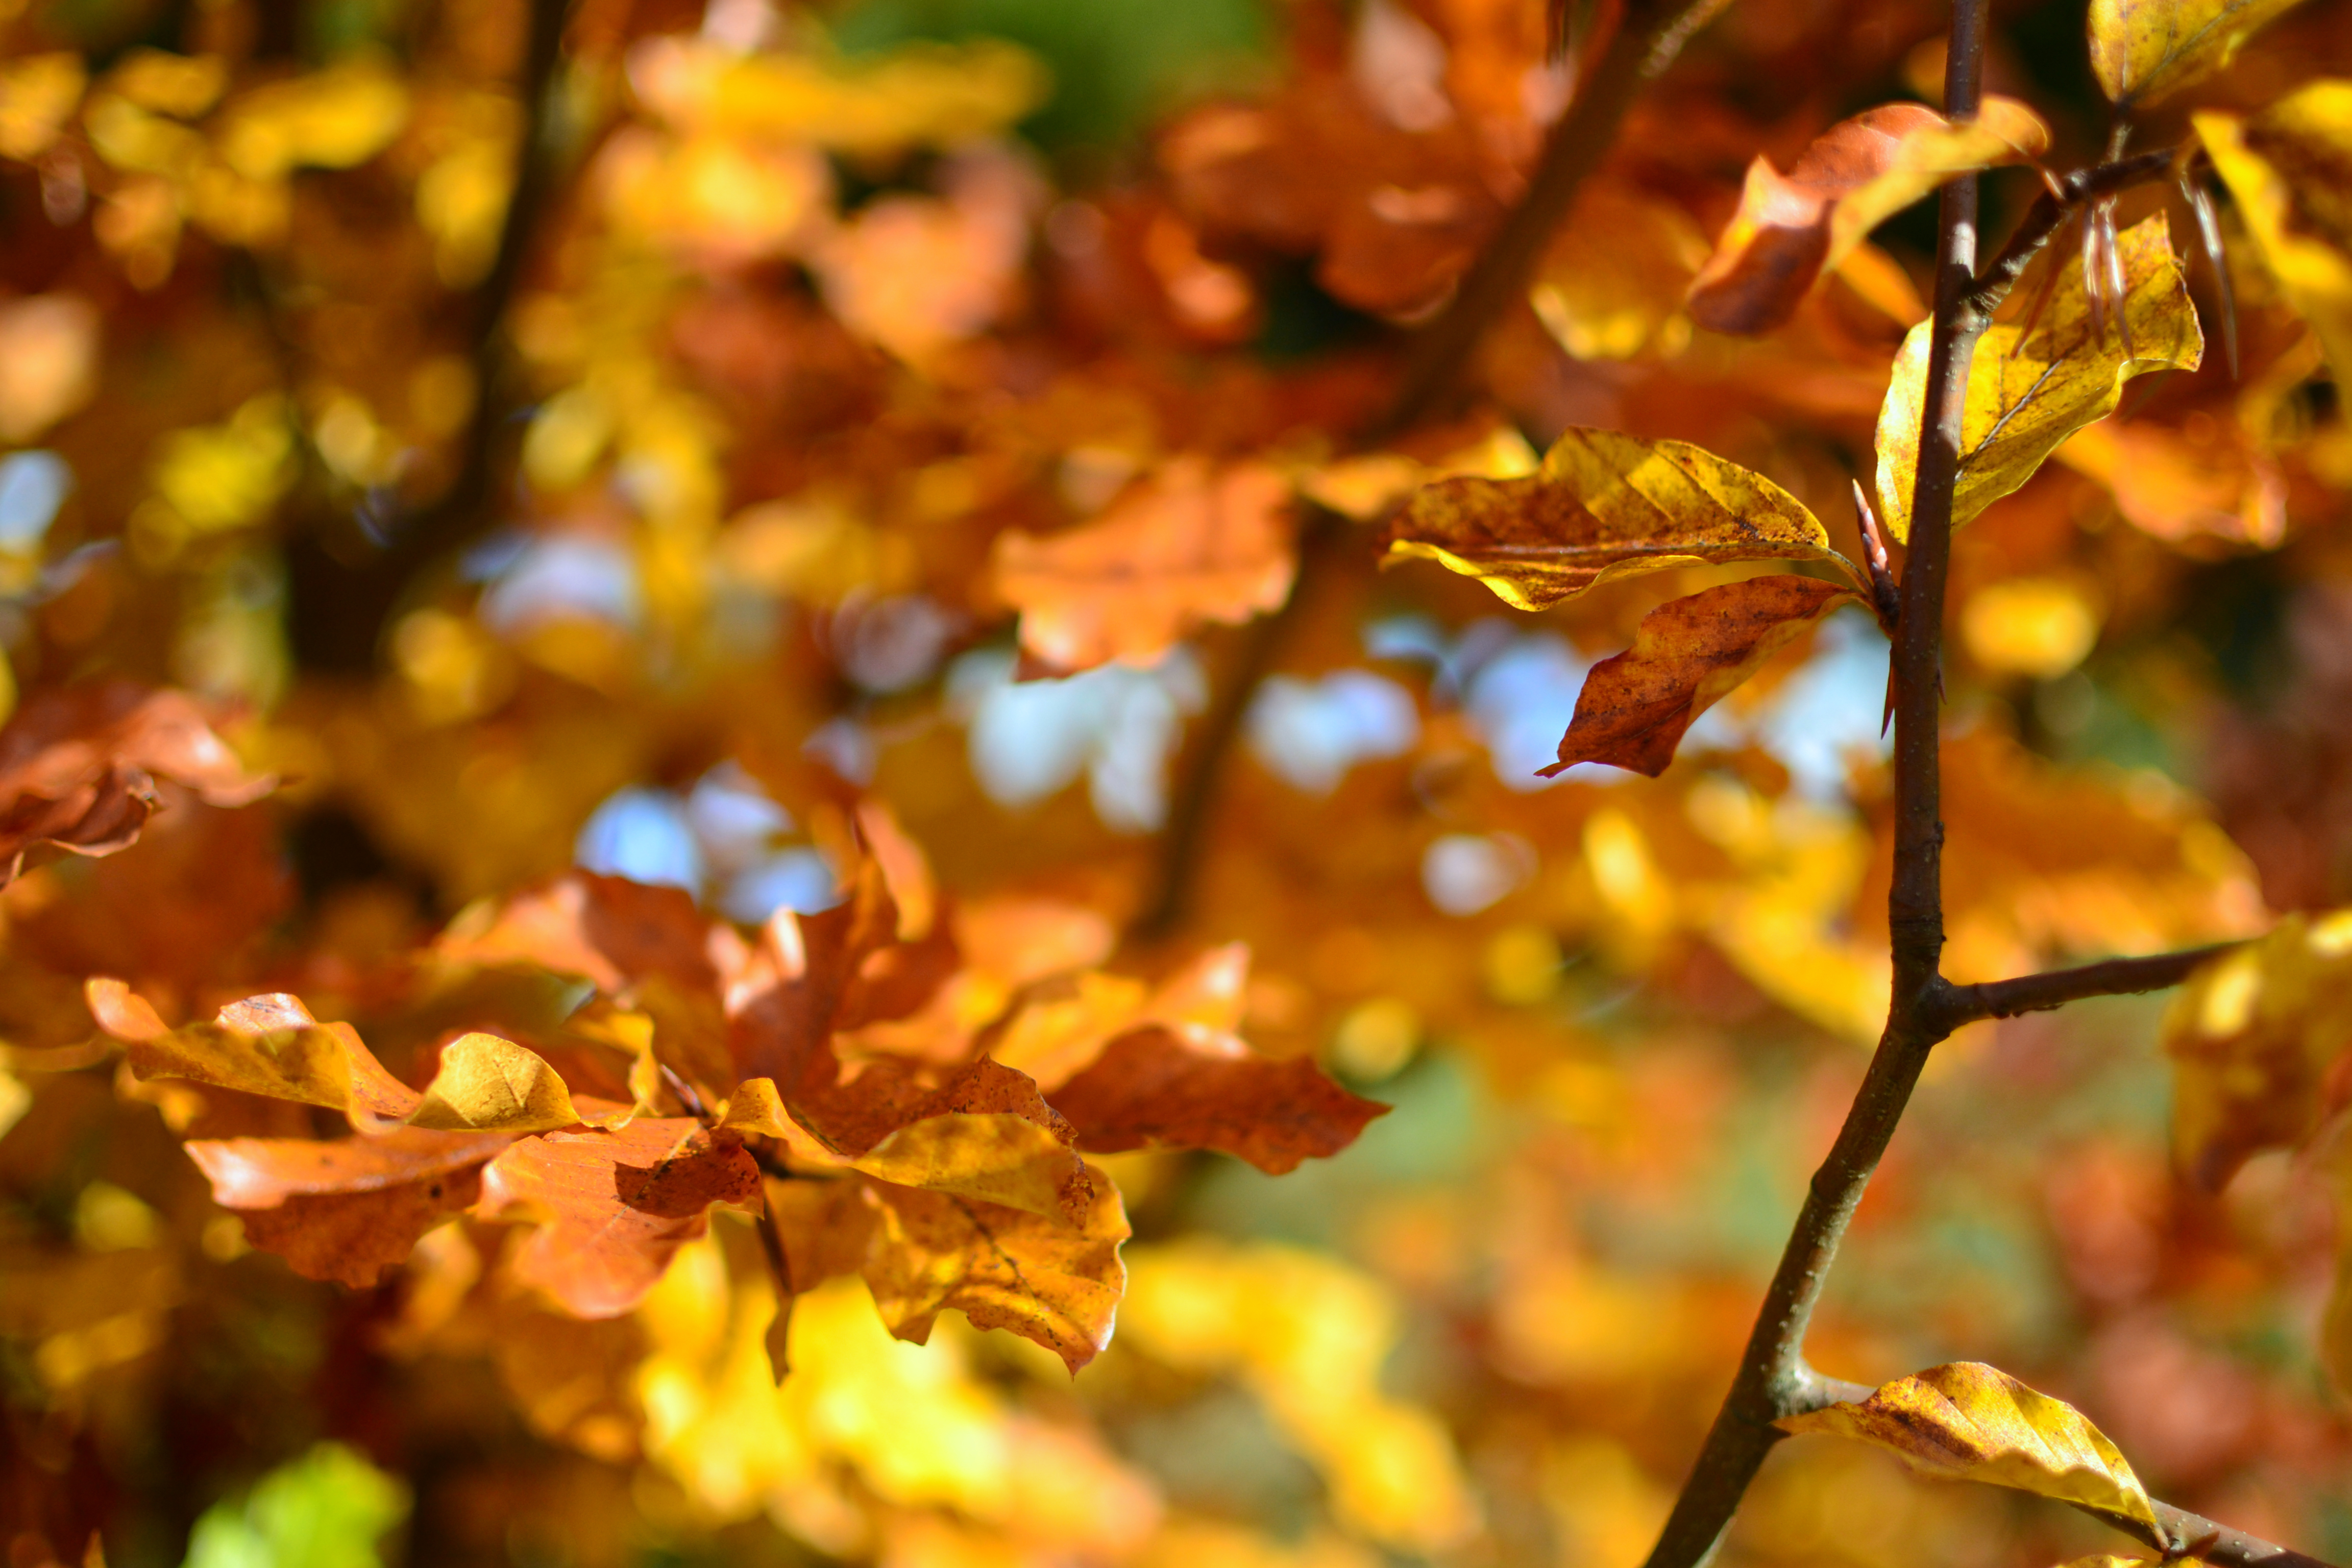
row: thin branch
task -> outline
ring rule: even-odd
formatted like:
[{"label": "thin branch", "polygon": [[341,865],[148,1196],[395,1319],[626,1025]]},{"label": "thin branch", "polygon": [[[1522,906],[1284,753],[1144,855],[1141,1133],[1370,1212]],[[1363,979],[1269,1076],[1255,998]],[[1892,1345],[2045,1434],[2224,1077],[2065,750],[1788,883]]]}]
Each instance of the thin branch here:
[{"label": "thin branch", "polygon": [[1617,30],[1597,60],[1581,72],[1576,97],[1550,133],[1521,202],[1464,277],[1447,308],[1416,337],[1398,395],[1370,435],[1376,438],[1406,428],[1444,404],[1494,321],[1524,294],[1540,258],[1583,184],[1614,143],[1622,122],[1644,86],[1670,66],[1690,37],[1727,5],[1730,0],[1630,0]]},{"label": "thin branch", "polygon": [[2139,1521],[2076,1504],[2083,1512],[2161,1552],[2186,1551],[2188,1555],[2214,1568],[2332,1568],[2326,1562],[2266,1541],[2158,1500],[2154,1504],[2158,1525],[2154,1530]]},{"label": "thin branch", "polygon": [[2076,171],[2058,179],[2037,198],[1999,255],[1975,279],[1967,301],[1971,310],[1988,317],[1998,308],[2034,257],[2077,211],[2089,204],[2159,176],[2174,163],[2176,150],[2163,149]]},{"label": "thin branch", "polygon": [[2016,1016],[2024,1013],[2054,1009],[2071,1002],[2094,997],[2140,994],[2178,985],[2200,966],[2241,944],[2226,942],[2194,949],[2141,957],[2116,959],[1990,983],[1951,987],[1944,994],[1945,1017],[1952,1028],[1983,1018]]},{"label": "thin branch", "polygon": [[[1761,1308],[1732,1386],[1646,1567],[1692,1568],[1709,1554],[1780,1432],[1771,1424],[1822,1386],[1801,1356],[1805,1331],[1843,1237],[1936,1043],[1947,984],[1937,973],[1943,939],[1940,888],[1939,677],[1945,581],[1968,373],[1987,318],[1975,305],[1979,181],[1968,174],[1947,184],[1941,197],[1936,301],[1913,501],[1913,519],[1893,661],[1895,687],[1895,865],[1889,906],[1894,976],[1888,1024],[1832,1150],[1816,1174]],[[1971,117],[1979,105],[1988,0],[1955,0],[1944,101],[1954,119]]]}]

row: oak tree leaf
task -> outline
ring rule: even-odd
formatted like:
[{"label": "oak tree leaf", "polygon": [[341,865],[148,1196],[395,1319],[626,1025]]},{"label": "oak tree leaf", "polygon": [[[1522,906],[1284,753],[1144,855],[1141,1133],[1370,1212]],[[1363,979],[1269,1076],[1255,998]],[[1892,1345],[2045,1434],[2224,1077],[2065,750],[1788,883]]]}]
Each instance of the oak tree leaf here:
[{"label": "oak tree leaf", "polygon": [[2195,113],[2191,122],[2269,272],[2287,299],[2312,326],[2338,380],[2352,374],[2352,225],[2347,225],[2339,195],[2352,154],[2352,81],[2331,79],[2310,82],[2248,118],[2217,110]]},{"label": "oak tree leaf", "polygon": [[1801,502],[1769,479],[1685,442],[1641,438],[1607,430],[1571,428],[1549,450],[1538,473],[1519,479],[1450,479],[1418,490],[1391,529],[1389,559],[1423,557],[1480,580],[1508,605],[1540,611],[1618,578],[1673,568],[1747,560],[1816,560],[1838,563],[1859,583],[1860,574],[1831,547],[1823,526]]},{"label": "oak tree leaf", "polygon": [[[1968,383],[1951,521],[1956,528],[2024,484],[2057,447],[2081,427],[2115,412],[2126,380],[2156,370],[2195,369],[2201,361],[2203,336],[2161,213],[2116,236],[2116,249],[2126,285],[2119,321],[2110,315],[2096,321],[2078,268],[2066,267],[2039,308],[1986,329],[1975,350]],[[1876,426],[1877,490],[1884,524],[1896,539],[1908,539],[1932,322],[1921,322],[1906,336]]]},{"label": "oak tree leaf", "polygon": [[1885,1384],[1861,1403],[1840,1403],[1775,1423],[1785,1432],[1836,1434],[1886,1449],[1922,1475],[2014,1488],[2155,1525],[2154,1505],[2120,1450],[2078,1411],[1984,1363],[1956,1362]]},{"label": "oak tree leaf", "polygon": [[1579,696],[1571,723],[1559,743],[1559,761],[1537,772],[1549,777],[1580,763],[1599,762],[1655,777],[1670,763],[1682,737],[1697,717],[1757,672],[1771,656],[1826,614],[1860,597],[1845,586],[1805,577],[1772,574],[1729,584],[1670,602],[1643,617],[1633,647],[1593,666]]},{"label": "oak tree leaf", "polygon": [[516,1278],[541,1289],[575,1317],[600,1318],[626,1313],[652,1288],[678,1247],[704,1234],[712,1205],[745,1205],[758,1199],[758,1168],[732,1136],[715,1135],[694,1119],[640,1119],[618,1131],[560,1131],[518,1141],[490,1161],[482,1174],[482,1194],[473,1212],[482,1219],[530,1218],[539,1226],[510,1258]]},{"label": "oak tree leaf", "polygon": [[1296,567],[1287,512],[1289,486],[1271,467],[1247,462],[1214,470],[1202,457],[1175,458],[1092,522],[1049,538],[1013,531],[999,537],[991,563],[997,592],[1020,613],[1022,649],[1052,669],[1070,673],[1113,661],[1146,668],[1203,623],[1239,624],[1279,607],[1288,596]]},{"label": "oak tree leaf", "polygon": [[1694,321],[1715,331],[1760,333],[1788,321],[1811,287],[1880,223],[1958,174],[2011,163],[2031,161],[2049,145],[2049,128],[2023,104],[1998,95],[1987,98],[1975,119],[1955,121],[1921,104],[1882,105],[1834,125],[1809,144],[1785,176],[1760,156],[1749,166],[1738,209],[1690,287],[1688,304]]},{"label": "oak tree leaf", "polygon": [[177,690],[147,689],[127,680],[110,679],[43,691],[27,698],[0,733],[0,885],[20,874],[26,851],[42,843],[84,856],[110,855],[131,845],[158,806],[157,779],[183,785],[209,805],[247,805],[276,787],[275,778],[250,773],[211,728],[194,698]]},{"label": "oak tree leaf", "polygon": [[1213,1149],[1236,1156],[1271,1174],[1286,1173],[1306,1158],[1330,1156],[1352,1143],[1367,1124],[1391,1108],[1352,1094],[1330,1080],[1309,1058],[1273,1060],[1257,1055],[1232,1035],[1181,1034],[1167,1027],[1150,1027],[1111,1040],[1091,1064],[1054,1091],[1054,1106],[1076,1126],[1080,1145],[1090,1152],[1113,1152],[1143,1148]]},{"label": "oak tree leaf", "polygon": [[1118,1189],[1106,1174],[1087,1168],[1091,1200],[1076,1225],[955,1194],[871,1183],[878,1222],[862,1270],[877,1309],[895,1337],[924,1344],[940,1310],[959,1309],[977,1329],[1007,1329],[1057,1352],[1074,1373],[1108,1344],[1126,1274],[1118,1249],[1130,1233]]},{"label": "oak tree leaf", "polygon": [[2254,32],[2293,7],[2300,0],[2092,0],[2087,16],[2091,62],[2101,87],[2120,110],[2144,109],[2227,67],[2242,45]]}]

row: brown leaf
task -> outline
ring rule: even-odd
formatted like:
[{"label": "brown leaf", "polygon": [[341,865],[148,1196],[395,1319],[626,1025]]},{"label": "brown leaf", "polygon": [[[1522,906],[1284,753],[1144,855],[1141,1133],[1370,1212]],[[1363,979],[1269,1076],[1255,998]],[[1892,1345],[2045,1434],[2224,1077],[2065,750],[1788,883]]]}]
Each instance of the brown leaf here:
[{"label": "brown leaf", "polygon": [[1594,665],[1580,694],[1571,725],[1561,741],[1557,763],[1538,771],[1549,777],[1580,762],[1601,762],[1655,777],[1670,763],[1682,736],[1701,713],[1754,674],[1777,651],[1821,616],[1860,595],[1839,584],[1790,575],[1772,575],[1729,584],[1670,602],[1643,617],[1633,648]]},{"label": "brown leaf", "polygon": [[1108,1345],[1126,1274],[1118,1249],[1130,1233],[1117,1188],[1108,1176],[1088,1168],[1090,1202],[1076,1226],[950,1194],[871,1183],[879,1221],[862,1270],[878,1310],[894,1336],[923,1344],[940,1310],[960,1309],[977,1329],[1007,1329],[1056,1352],[1074,1373]]},{"label": "brown leaf", "polygon": [[706,950],[710,923],[696,910],[692,898],[680,889],[643,885],[616,877],[574,872],[498,903],[483,901],[460,913],[436,945],[437,953],[455,962],[484,965],[520,963],[585,977],[609,994],[635,981],[656,973],[693,990],[714,987],[718,975]]},{"label": "brown leaf", "polygon": [[1340,1089],[1306,1057],[1276,1061],[1258,1056],[1233,1036],[1151,1027],[1118,1037],[1087,1067],[1054,1092],[1054,1106],[1076,1126],[1080,1146],[1094,1152],[1114,1152],[1141,1148],[1215,1149],[1236,1156],[1272,1174],[1286,1173],[1306,1158],[1328,1156],[1351,1144],[1369,1122],[1391,1109]]},{"label": "brown leaf", "polygon": [[1739,208],[1689,290],[1689,310],[1698,325],[1727,333],[1760,333],[1788,321],[1814,281],[1881,222],[1958,174],[2032,158],[2048,146],[2049,130],[2027,107],[2010,99],[1988,97],[1976,120],[1956,122],[1922,105],[1900,102],[1874,108],[1832,127],[1808,145],[1786,176],[1759,156],[1748,170]]},{"label": "brown leaf", "polygon": [[251,775],[209,726],[194,699],[177,690],[153,690],[117,679],[43,691],[26,699],[0,733],[0,885],[20,874],[26,851],[38,844],[50,844],[79,855],[108,856],[131,845],[157,806],[156,778],[182,784],[209,805],[247,805],[275,787],[275,778]]},{"label": "brown leaf", "polygon": [[374,1136],[327,1141],[250,1138],[189,1141],[184,1150],[211,1182],[214,1200],[226,1207],[251,1210],[277,1207],[295,1196],[364,1193],[422,1181],[486,1161],[514,1142],[517,1134],[507,1132],[456,1132],[400,1128]]},{"label": "brown leaf", "polygon": [[362,1289],[373,1287],[407,1258],[424,1233],[477,1202],[483,1180],[479,1169],[471,1166],[368,1190],[294,1194],[269,1207],[237,1210],[251,1246],[278,1255],[300,1276]]},{"label": "brown leaf", "polygon": [[704,1234],[712,1204],[744,1205],[755,1201],[760,1190],[757,1167],[733,1138],[717,1138],[692,1119],[639,1119],[619,1131],[558,1131],[517,1142],[491,1161],[483,1174],[479,1218],[535,1218],[540,1226],[511,1257],[514,1273],[577,1317],[613,1317],[630,1310],[655,1284],[678,1247]]},{"label": "brown leaf", "polygon": [[1240,464],[1213,472],[1204,458],[1183,456],[1115,503],[1095,522],[1047,538],[1013,531],[998,537],[992,565],[998,593],[1021,614],[1022,649],[1054,670],[1077,672],[1113,660],[1147,668],[1193,629],[1205,623],[1238,624],[1280,606],[1288,596],[1296,565],[1286,513],[1289,488],[1278,473],[1260,464]]}]

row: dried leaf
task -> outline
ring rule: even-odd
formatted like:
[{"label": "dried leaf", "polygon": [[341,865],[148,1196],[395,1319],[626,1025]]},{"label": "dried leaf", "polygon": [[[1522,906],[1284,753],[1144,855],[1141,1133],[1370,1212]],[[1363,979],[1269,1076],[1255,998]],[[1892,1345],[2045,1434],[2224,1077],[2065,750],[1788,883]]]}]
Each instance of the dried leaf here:
[{"label": "dried leaf", "polygon": [[2218,1192],[2247,1158],[2266,1149],[2299,1146],[2316,1133],[2328,1110],[2322,1090],[2352,1026],[2352,911],[2316,917],[2290,913],[2263,939],[2229,952],[2200,969],[2173,997],[2166,1016],[2162,1040],[2174,1066],[2174,1139],[2180,1165],[2201,1188]]},{"label": "dried leaf", "polygon": [[470,1165],[446,1173],[365,1191],[290,1195],[275,1206],[238,1211],[249,1245],[280,1256],[299,1276],[363,1289],[374,1287],[406,1258],[425,1232],[472,1206],[480,1194],[481,1171]]},{"label": "dried leaf", "polygon": [[2299,0],[2092,0],[2088,16],[2091,63],[2102,88],[2121,110],[2144,109],[2227,67],[2242,45],[2254,32],[2293,7]]},{"label": "dried leaf", "polygon": [[1807,577],[1771,575],[1729,584],[1670,602],[1643,617],[1632,648],[1593,666],[1578,698],[1572,722],[1560,742],[1558,762],[1538,771],[1548,777],[1579,763],[1599,762],[1655,777],[1670,763],[1682,736],[1697,717],[1757,672],[1771,656],[1832,610],[1862,599],[1849,588]]},{"label": "dried leaf", "polygon": [[2049,128],[2023,104],[1997,95],[1986,99],[1976,120],[1956,122],[1920,104],[1886,104],[1840,122],[1811,142],[1785,176],[1759,156],[1748,170],[1739,207],[1689,289],[1692,319],[1710,331],[1758,334],[1787,322],[1820,275],[1833,267],[1877,225],[1959,174],[2033,159],[2049,145]]},{"label": "dried leaf", "polygon": [[2266,267],[2288,300],[2312,325],[2339,381],[2352,374],[2352,229],[2347,229],[2341,207],[2344,171],[2352,159],[2352,81],[2322,79],[2295,90],[2249,119],[2217,110],[2194,114],[2191,121]]},{"label": "dried leaf", "polygon": [[1775,1423],[1784,1431],[1841,1435],[1892,1451],[1912,1469],[1929,1476],[2011,1487],[2154,1525],[2154,1505],[2119,1450],[2079,1412],[1983,1363],[1956,1362],[1884,1384],[1860,1404],[1843,1403]]},{"label": "dried leaf", "polygon": [[1075,1226],[950,1194],[873,1184],[879,1220],[863,1270],[885,1324],[899,1338],[923,1344],[940,1310],[960,1309],[977,1329],[1006,1329],[1056,1352],[1074,1373],[1108,1345],[1126,1276],[1118,1249],[1130,1233],[1117,1188],[1108,1176],[1089,1167],[1085,1171],[1091,1199]]},{"label": "dried leaf", "polygon": [[[2073,433],[2116,410],[2126,379],[2159,369],[2195,369],[2201,360],[2203,340],[2165,217],[2158,214],[2116,237],[2116,255],[2126,284],[2123,320],[2096,325],[2078,269],[2066,268],[2037,313],[1989,327],[1976,348],[1969,379],[1952,521],[1957,527],[2025,483],[2052,452]],[[1895,538],[1908,540],[1931,325],[1924,322],[1910,331],[1897,358],[1877,426],[1877,493],[1885,526]]]},{"label": "dried leaf", "polygon": [[1092,1064],[1053,1092],[1055,1107],[1076,1126],[1080,1145],[1093,1152],[1113,1152],[1142,1148],[1214,1149],[1240,1158],[1272,1174],[1286,1173],[1306,1158],[1330,1156],[1352,1143],[1367,1124],[1391,1108],[1352,1094],[1330,1080],[1309,1058],[1273,1060],[1258,1056],[1232,1035],[1151,1027],[1122,1036],[1108,1044]]},{"label": "dried leaf", "polygon": [[627,1312],[651,1289],[678,1247],[705,1233],[711,1205],[748,1205],[760,1193],[757,1167],[732,1137],[716,1136],[691,1119],[638,1119],[621,1131],[557,1131],[519,1141],[492,1160],[483,1173],[482,1195],[474,1211],[480,1218],[534,1218],[540,1226],[510,1258],[516,1278],[541,1289],[575,1317],[603,1318]]},{"label": "dried leaf", "polygon": [[211,1182],[213,1199],[224,1206],[245,1210],[273,1208],[296,1196],[364,1193],[422,1181],[486,1161],[515,1141],[516,1133],[446,1132],[400,1127],[377,1136],[331,1141],[248,1138],[189,1141],[185,1151]]},{"label": "dried leaf", "polygon": [[1450,479],[1416,491],[1391,531],[1390,559],[1424,557],[1481,581],[1507,603],[1524,610],[1543,610],[1613,579],[1676,567],[1757,559],[1815,560],[1837,563],[1860,584],[1861,574],[1830,547],[1824,528],[1803,505],[1772,481],[1685,442],[1646,440],[1606,430],[1570,428],[1549,451],[1538,474],[1520,479]]},{"label": "dried leaf", "polygon": [[437,953],[452,962],[485,965],[519,963],[583,976],[609,994],[647,976],[659,975],[690,990],[710,990],[718,981],[706,947],[710,923],[696,910],[692,897],[677,888],[649,886],[610,876],[575,872],[498,902],[481,901],[461,912],[436,944]]},{"label": "dried leaf", "polygon": [[1043,538],[1016,531],[999,536],[991,565],[999,595],[1021,613],[1020,637],[1024,651],[1057,671],[1076,671],[1113,660],[1147,668],[1201,624],[1238,624],[1280,606],[1288,596],[1296,566],[1286,514],[1289,489],[1278,473],[1259,464],[1241,464],[1213,471],[1202,458],[1173,459],[1152,479],[1113,504],[1099,520],[1065,533]]},{"label": "dried leaf", "polygon": [[132,843],[157,805],[156,778],[184,785],[211,805],[236,806],[250,804],[275,787],[275,779],[250,774],[208,725],[194,700],[176,690],[152,690],[125,680],[108,680],[43,691],[26,700],[0,734],[0,885],[18,875],[28,848],[45,843],[89,857],[113,854]]}]

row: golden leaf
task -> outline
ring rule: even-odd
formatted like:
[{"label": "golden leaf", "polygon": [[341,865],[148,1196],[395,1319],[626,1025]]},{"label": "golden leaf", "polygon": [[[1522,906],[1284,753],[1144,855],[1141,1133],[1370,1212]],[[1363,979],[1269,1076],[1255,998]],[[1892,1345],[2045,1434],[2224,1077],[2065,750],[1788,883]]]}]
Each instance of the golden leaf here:
[{"label": "golden leaf", "polygon": [[83,60],[74,50],[25,55],[0,65],[0,155],[25,161],[33,160],[47,148],[81,97],[87,79]]},{"label": "golden leaf", "polygon": [[1874,226],[1958,174],[2006,163],[2030,161],[2049,145],[2049,129],[2032,110],[2013,100],[1993,95],[1973,121],[1954,121],[1920,104],[1885,104],[1838,123],[1811,143],[1785,176],[1760,156],[1749,167],[1739,207],[1689,289],[1689,308],[1697,324],[1721,332],[1759,333],[1786,322],[1818,277],[1839,263]]},{"label": "golden leaf", "polygon": [[1571,428],[1552,447],[1537,474],[1518,479],[1449,479],[1416,491],[1391,529],[1389,558],[1427,558],[1481,581],[1507,604],[1529,611],[1546,609],[1611,580],[1671,568],[1746,560],[1817,560],[1837,563],[1859,584],[1859,573],[1830,546],[1824,528],[1803,505],[1771,480],[1685,442],[1641,438],[1606,430]]},{"label": "golden leaf", "polygon": [[[2068,266],[2039,309],[1987,329],[1976,348],[1968,384],[1952,524],[1957,527],[2025,483],[2051,453],[2074,432],[2116,410],[2125,380],[2154,370],[2197,368],[2204,342],[2164,216],[2158,215],[2118,235],[2115,243],[2127,287],[2120,318],[2095,326],[2078,269]],[[1877,426],[1877,489],[1882,515],[1894,537],[1908,540],[1932,323],[1923,322],[1910,331],[1897,358]]]},{"label": "golden leaf", "polygon": [[1549,777],[1578,763],[1600,762],[1656,777],[1668,765],[1684,733],[1696,718],[1758,671],[1769,658],[1822,616],[1860,596],[1840,584],[1794,575],[1772,575],[1730,584],[1670,602],[1643,616],[1632,648],[1593,666],[1580,694],[1570,727],[1560,741],[1558,762],[1538,771]]},{"label": "golden leaf", "polygon": [[527,1047],[486,1033],[471,1032],[444,1047],[436,1074],[409,1122],[418,1128],[451,1131],[540,1131],[581,1122],[563,1080],[545,1060]]},{"label": "golden leaf", "polygon": [[1861,1404],[1842,1403],[1775,1423],[1784,1431],[1843,1436],[1892,1451],[1914,1470],[1929,1476],[2011,1487],[2154,1525],[2154,1505],[2119,1450],[2080,1413],[1984,1363],[1956,1362],[1885,1384]]},{"label": "golden leaf", "polygon": [[2225,68],[2249,36],[2297,4],[2299,0],[2092,0],[2088,18],[2091,63],[2104,90],[2120,108],[2144,108]]},{"label": "golden leaf", "polygon": [[1686,213],[1675,204],[1619,182],[1604,181],[1591,184],[1579,196],[1576,221],[1560,228],[1530,289],[1529,301],[1546,328],[1570,354],[1580,360],[1628,360],[1650,349],[1671,354],[1689,341],[1689,321],[1683,317],[1683,289],[1706,256],[1706,242]]},{"label": "golden leaf", "polygon": [[2347,226],[2340,196],[2347,161],[2352,161],[2352,80],[2321,79],[2301,88],[2249,119],[2220,111],[2198,112],[2191,121],[2269,270],[2288,300],[2309,321],[2339,379],[2352,374],[2352,226]]}]

